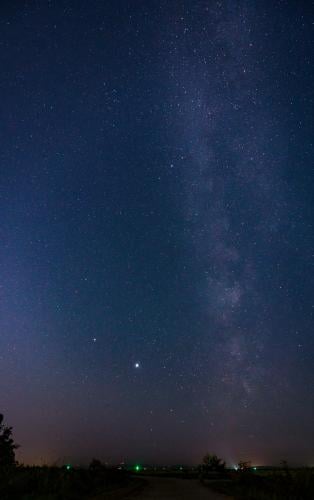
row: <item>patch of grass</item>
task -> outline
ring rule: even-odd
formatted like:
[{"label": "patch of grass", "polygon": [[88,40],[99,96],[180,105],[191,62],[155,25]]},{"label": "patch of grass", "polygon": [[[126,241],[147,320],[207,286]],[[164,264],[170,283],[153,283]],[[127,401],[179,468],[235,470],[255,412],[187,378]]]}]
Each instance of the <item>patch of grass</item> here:
[{"label": "patch of grass", "polygon": [[128,485],[131,480],[127,472],[113,469],[107,469],[103,468],[98,470],[78,469],[74,469],[66,470],[65,468],[49,467],[18,467],[8,471],[3,471],[0,474],[0,496],[1,500],[84,500],[90,497],[104,492],[108,492]]},{"label": "patch of grass", "polygon": [[284,474],[275,472],[271,474],[265,475],[247,473],[233,475],[232,480],[210,483],[210,487],[222,493],[232,495],[237,500],[314,500],[314,471],[311,469],[304,469],[289,472]]}]

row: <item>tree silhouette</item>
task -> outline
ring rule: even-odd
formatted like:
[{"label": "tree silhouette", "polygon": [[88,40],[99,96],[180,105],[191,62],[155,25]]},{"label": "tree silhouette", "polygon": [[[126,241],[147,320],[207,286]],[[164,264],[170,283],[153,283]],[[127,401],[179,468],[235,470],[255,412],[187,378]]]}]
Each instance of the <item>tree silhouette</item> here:
[{"label": "tree silhouette", "polygon": [[12,435],[12,427],[8,427],[3,424],[4,417],[0,413],[0,469],[16,465],[15,456],[15,449],[19,448],[14,442]]},{"label": "tree silhouette", "polygon": [[207,453],[203,458],[203,469],[206,471],[222,471],[225,469],[226,463],[216,455]]},{"label": "tree silhouette", "polygon": [[238,470],[242,472],[246,472],[250,470],[251,468],[251,461],[240,461],[238,464]]},{"label": "tree silhouette", "polygon": [[285,460],[281,460],[280,464],[286,476],[287,477],[291,477],[291,474],[289,468],[288,462]]},{"label": "tree silhouette", "polygon": [[99,470],[103,469],[103,465],[100,460],[94,458],[89,465],[89,469],[94,471],[96,470],[100,471]]}]

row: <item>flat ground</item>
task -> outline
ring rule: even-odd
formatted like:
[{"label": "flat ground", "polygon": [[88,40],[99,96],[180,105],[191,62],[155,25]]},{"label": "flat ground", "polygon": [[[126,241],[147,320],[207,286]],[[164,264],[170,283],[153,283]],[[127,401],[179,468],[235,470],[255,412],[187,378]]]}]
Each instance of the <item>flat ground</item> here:
[{"label": "flat ground", "polygon": [[151,477],[145,477],[145,485],[137,492],[124,498],[143,500],[153,500],[151,499],[160,500],[230,500],[233,498],[212,491],[207,486],[203,486],[198,480],[169,478]]}]

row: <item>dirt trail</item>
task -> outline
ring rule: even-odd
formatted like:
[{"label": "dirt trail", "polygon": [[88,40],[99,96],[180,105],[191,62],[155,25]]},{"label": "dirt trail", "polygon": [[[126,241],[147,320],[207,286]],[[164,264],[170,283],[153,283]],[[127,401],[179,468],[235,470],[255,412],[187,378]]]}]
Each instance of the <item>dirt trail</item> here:
[{"label": "dirt trail", "polygon": [[167,478],[147,477],[149,478],[145,478],[145,486],[135,493],[124,498],[126,499],[149,500],[232,500],[232,497],[222,495],[211,490],[207,487],[202,485],[198,480]]}]

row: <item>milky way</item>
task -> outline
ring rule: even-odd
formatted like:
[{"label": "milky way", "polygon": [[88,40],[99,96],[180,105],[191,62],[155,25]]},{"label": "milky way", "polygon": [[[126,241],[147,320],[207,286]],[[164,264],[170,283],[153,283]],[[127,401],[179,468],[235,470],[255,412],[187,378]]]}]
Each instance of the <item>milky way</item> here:
[{"label": "milky way", "polygon": [[222,455],[231,465],[241,459],[257,463],[278,463],[282,459],[305,463],[313,462],[313,341],[312,248],[313,183],[312,168],[313,146],[313,12],[304,4],[217,1],[88,2],[61,1],[35,4],[4,2],[0,40],[2,109],[1,132],[1,260],[0,369],[1,409],[21,445],[18,458],[27,462],[85,463],[94,457],[111,462],[197,463],[207,451]]}]

